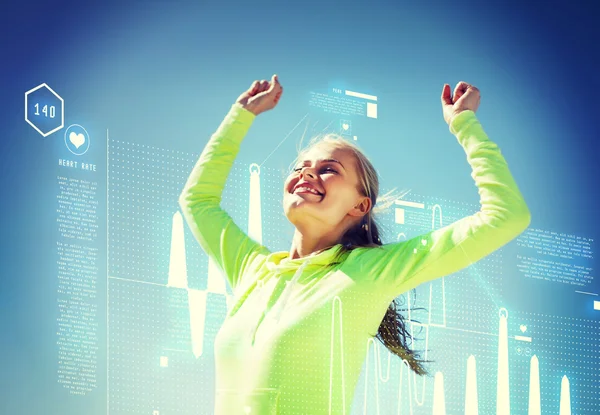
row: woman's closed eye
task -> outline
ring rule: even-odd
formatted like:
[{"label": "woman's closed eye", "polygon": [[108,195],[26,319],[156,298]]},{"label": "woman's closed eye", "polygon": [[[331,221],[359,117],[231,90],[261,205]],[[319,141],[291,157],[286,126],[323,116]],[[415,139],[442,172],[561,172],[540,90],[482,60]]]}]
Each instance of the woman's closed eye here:
[{"label": "woman's closed eye", "polygon": [[[324,171],[330,171],[336,174],[337,174],[337,171],[334,169],[330,167],[325,167],[321,169],[322,173]],[[301,168],[296,168],[292,171],[297,172],[303,169]]]}]

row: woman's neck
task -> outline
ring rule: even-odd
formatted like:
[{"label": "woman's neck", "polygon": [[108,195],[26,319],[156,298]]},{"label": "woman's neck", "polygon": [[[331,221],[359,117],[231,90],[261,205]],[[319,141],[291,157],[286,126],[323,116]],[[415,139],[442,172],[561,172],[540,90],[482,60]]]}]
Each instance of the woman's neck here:
[{"label": "woman's neck", "polygon": [[289,252],[289,258],[292,259],[302,258],[310,255],[317,254],[338,244],[338,237],[324,236],[322,235],[318,238],[311,238],[301,233],[296,228],[291,248]]}]

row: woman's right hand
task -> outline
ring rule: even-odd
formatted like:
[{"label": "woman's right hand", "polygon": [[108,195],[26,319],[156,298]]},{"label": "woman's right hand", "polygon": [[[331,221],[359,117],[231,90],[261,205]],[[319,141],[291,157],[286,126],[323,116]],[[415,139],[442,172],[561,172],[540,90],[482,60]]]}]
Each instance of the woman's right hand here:
[{"label": "woman's right hand", "polygon": [[441,98],[442,102],[443,116],[448,125],[450,125],[455,116],[461,112],[467,110],[471,110],[475,113],[479,106],[481,97],[479,89],[474,86],[463,81],[461,81],[455,87],[453,96],[451,96],[451,92],[450,85],[444,84]]},{"label": "woman's right hand", "polygon": [[278,79],[277,75],[273,75],[270,82],[265,80],[259,81],[254,81],[250,88],[239,96],[236,102],[242,105],[246,109],[256,115],[274,108],[278,103],[283,91],[283,89]]}]

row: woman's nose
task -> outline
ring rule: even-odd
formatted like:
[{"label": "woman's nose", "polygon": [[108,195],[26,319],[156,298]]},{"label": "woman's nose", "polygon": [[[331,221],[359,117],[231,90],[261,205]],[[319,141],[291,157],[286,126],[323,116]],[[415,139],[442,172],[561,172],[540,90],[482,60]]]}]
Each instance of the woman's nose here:
[{"label": "woman's nose", "polygon": [[302,170],[302,176],[307,175],[310,177],[314,179],[316,177],[312,169],[308,169],[306,168]]}]

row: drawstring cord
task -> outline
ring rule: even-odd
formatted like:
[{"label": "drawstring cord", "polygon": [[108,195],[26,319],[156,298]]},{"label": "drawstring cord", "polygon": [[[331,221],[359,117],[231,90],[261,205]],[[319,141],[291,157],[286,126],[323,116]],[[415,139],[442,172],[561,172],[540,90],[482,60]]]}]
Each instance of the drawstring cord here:
[{"label": "drawstring cord", "polygon": [[293,287],[297,281],[300,277],[304,269],[309,263],[311,259],[308,259],[299,267],[290,283],[286,287],[284,290],[282,303],[277,312],[275,318],[276,322],[278,323],[285,308],[291,294]]},{"label": "drawstring cord", "polygon": [[[285,309],[293,288],[296,283],[297,282],[306,266],[310,263],[311,259],[307,259],[297,270],[292,280],[287,283],[282,294],[282,300],[278,309],[275,313],[274,319],[278,324]],[[251,344],[254,345],[257,331],[264,319],[269,310],[265,309],[261,314],[258,322],[251,330],[252,335],[252,339]],[[264,284],[262,280],[259,280],[257,283],[258,289],[262,289]],[[264,298],[264,293],[260,293],[261,299]]]}]

